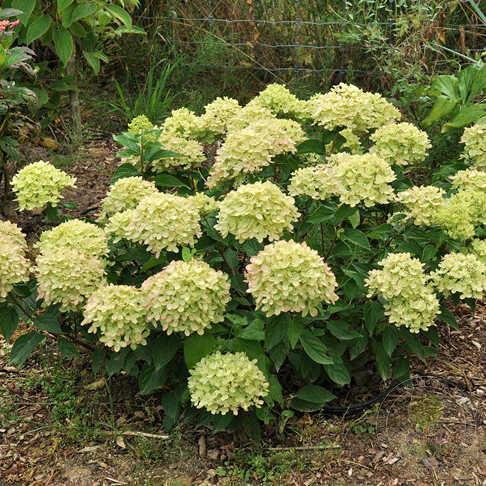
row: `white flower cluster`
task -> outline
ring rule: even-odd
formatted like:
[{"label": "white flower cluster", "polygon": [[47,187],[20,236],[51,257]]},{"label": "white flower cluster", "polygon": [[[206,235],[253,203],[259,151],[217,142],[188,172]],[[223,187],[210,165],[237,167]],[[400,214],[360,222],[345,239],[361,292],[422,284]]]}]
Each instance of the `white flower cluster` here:
[{"label": "white flower cluster", "polygon": [[464,155],[465,158],[471,161],[476,168],[484,170],[486,169],[486,123],[478,123],[470,127],[464,129],[464,133],[460,141],[465,144]]}]

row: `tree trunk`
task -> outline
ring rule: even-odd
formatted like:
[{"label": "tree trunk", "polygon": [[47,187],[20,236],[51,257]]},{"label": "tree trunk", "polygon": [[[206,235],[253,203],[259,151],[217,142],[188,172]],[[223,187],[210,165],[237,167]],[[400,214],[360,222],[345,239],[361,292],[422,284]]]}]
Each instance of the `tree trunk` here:
[{"label": "tree trunk", "polygon": [[79,145],[82,140],[82,126],[80,105],[79,98],[79,90],[76,66],[76,51],[74,50],[73,54],[66,67],[66,73],[72,78],[73,88],[71,91],[70,99],[72,115],[72,143],[75,145]]}]

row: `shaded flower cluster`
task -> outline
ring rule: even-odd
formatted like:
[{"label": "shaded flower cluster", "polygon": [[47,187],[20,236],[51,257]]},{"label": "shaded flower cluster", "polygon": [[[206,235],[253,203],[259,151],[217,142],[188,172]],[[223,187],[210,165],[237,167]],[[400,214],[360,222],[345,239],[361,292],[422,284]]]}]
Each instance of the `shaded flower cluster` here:
[{"label": "shaded flower cluster", "polygon": [[194,368],[190,370],[190,376],[188,380],[188,387],[193,405],[197,408],[203,408],[213,414],[220,414],[224,415],[230,412],[237,416],[240,409],[246,411],[254,406],[259,407],[264,404],[262,398],[268,395],[269,385],[263,373],[258,367],[255,360],[250,360],[243,352],[222,354],[218,351],[205,357],[198,362]]},{"label": "shaded flower cluster", "polygon": [[379,94],[366,92],[353,85],[341,83],[324,94],[317,94],[308,101],[307,108],[310,117],[319,125],[329,130],[333,130],[337,128],[348,128],[357,133],[361,133],[378,128],[386,124],[400,119],[401,115],[399,111]]},{"label": "shaded flower cluster", "polygon": [[224,273],[213,269],[205,262],[194,259],[187,262],[183,261],[172,261],[164,270],[149,278],[143,283],[142,288],[146,295],[147,319],[155,324],[160,323],[163,329],[169,334],[181,332],[188,336],[193,333],[202,334],[213,324],[223,321],[225,308],[230,299],[230,282]]},{"label": "shaded flower cluster", "polygon": [[88,332],[93,333],[99,333],[99,341],[117,352],[121,349],[129,346],[133,349],[140,345],[146,344],[146,339],[150,332],[150,328],[147,323],[144,296],[142,290],[126,285],[110,285],[99,288],[91,294],[86,303],[84,310],[84,318],[81,324],[86,326],[90,325]]},{"label": "shaded flower cluster", "polygon": [[179,156],[161,158],[153,161],[152,164],[155,171],[162,172],[176,168],[188,168],[200,166],[205,160],[204,148],[202,144],[196,140],[183,137],[175,133],[168,131],[164,131],[160,134],[159,141],[166,149],[175,152]]},{"label": "shaded flower cluster", "polygon": [[398,165],[403,166],[420,163],[424,160],[431,145],[431,143],[426,132],[420,130],[412,124],[404,122],[402,123],[393,123],[385,125],[377,129],[370,137],[374,144],[371,149],[371,153],[375,153],[392,165]]},{"label": "shaded flower cluster", "polygon": [[160,193],[144,197],[136,208],[119,213],[111,217],[105,230],[113,236],[115,242],[124,239],[136,243],[145,244],[149,250],[158,257],[162,250],[175,251],[182,246],[193,246],[197,237],[201,235],[200,216],[198,209],[191,199],[165,193]]},{"label": "shaded flower cluster", "polygon": [[157,137],[156,133],[153,132],[158,128],[154,126],[148,118],[147,116],[143,115],[138,115],[140,116],[134,117],[128,125],[128,132],[141,136],[143,140],[148,142],[152,142],[156,141]]},{"label": "shaded flower cluster", "polygon": [[252,238],[261,242],[267,237],[271,240],[279,239],[285,230],[291,230],[294,222],[298,219],[299,214],[292,197],[286,195],[273,183],[268,181],[243,185],[228,194],[220,204],[218,220],[216,227],[225,238],[229,234],[233,234],[240,243]]},{"label": "shaded flower cluster", "polygon": [[337,188],[333,173],[332,167],[324,164],[300,168],[293,172],[290,183],[288,187],[288,192],[293,196],[306,196],[316,200],[324,200],[329,198],[336,194]]},{"label": "shaded flower cluster", "polygon": [[273,158],[278,155],[286,153],[294,153],[298,144],[306,138],[304,132],[297,122],[284,119],[257,120],[241,130],[230,131],[225,141],[218,151],[215,162],[211,170],[207,185],[211,188],[226,180],[234,178],[241,175],[258,172],[265,167],[271,164]]},{"label": "shaded flower cluster", "polygon": [[486,240],[475,239],[470,242],[470,249],[469,247],[470,253],[471,253],[478,257],[478,258],[482,263],[486,264]]},{"label": "shaded flower cluster", "polygon": [[337,284],[334,274],[316,251],[312,249],[305,243],[298,243],[291,241],[279,241],[268,245],[255,256],[251,258],[250,263],[246,268],[246,280],[248,284],[248,291],[254,297],[257,309],[261,310],[266,316],[278,315],[285,312],[298,312],[305,316],[309,314],[313,316],[317,315],[317,307],[321,302],[334,303],[338,298],[335,292]]},{"label": "shaded flower cluster", "polygon": [[432,275],[433,282],[437,289],[446,295],[453,293],[459,294],[461,299],[470,298],[481,299],[486,292],[486,264],[473,254],[451,253],[443,257],[437,269]]},{"label": "shaded flower cluster", "polygon": [[399,202],[405,206],[409,218],[418,226],[429,226],[435,224],[437,212],[444,204],[445,192],[441,189],[434,186],[415,186],[399,193],[397,196]]},{"label": "shaded flower cluster", "polygon": [[43,209],[48,205],[57,206],[62,197],[62,192],[65,188],[74,186],[76,179],[72,177],[48,163],[43,161],[39,161],[28,165],[19,171],[12,179],[12,188],[16,195],[19,206],[21,210],[39,210]]},{"label": "shaded flower cluster", "polygon": [[465,144],[464,153],[464,157],[470,160],[474,166],[480,169],[486,169],[486,123],[477,123],[471,127],[465,128],[461,141],[461,142]]}]

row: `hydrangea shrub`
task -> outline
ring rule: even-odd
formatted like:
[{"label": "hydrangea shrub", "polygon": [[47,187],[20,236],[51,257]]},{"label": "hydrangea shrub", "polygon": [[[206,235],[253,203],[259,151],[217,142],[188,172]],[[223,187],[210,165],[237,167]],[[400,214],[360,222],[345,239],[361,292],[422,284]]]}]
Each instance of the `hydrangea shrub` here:
[{"label": "hydrangea shrub", "polygon": [[[98,372],[127,374],[137,379],[141,394],[161,393],[165,427],[173,427],[183,410],[186,418],[213,427],[254,431],[258,423],[277,424],[281,412],[318,410],[339,394],[351,395],[356,380],[376,372],[385,383],[408,377],[410,358],[434,355],[442,326],[458,327],[450,307],[462,301],[471,306],[486,292],[484,127],[478,124],[463,131],[464,156],[433,167],[427,156],[432,149],[428,135],[402,118],[398,109],[379,94],[365,92],[354,86],[341,84],[303,101],[282,85],[270,85],[245,106],[231,98],[217,98],[199,114],[184,108],[174,110],[161,126],[155,126],[145,117],[137,117],[116,140],[121,144],[120,163],[95,221],[69,220],[47,230],[29,247],[20,229],[9,222],[0,222],[0,329],[7,338],[14,333],[24,299],[37,300],[27,337],[13,348],[16,354],[24,342],[39,343],[48,335],[84,343],[84,349],[93,349],[93,366]],[[21,210],[36,209],[59,203],[62,189],[74,182],[46,163],[25,167],[13,181]],[[19,364],[29,353],[23,352],[13,360]]]}]

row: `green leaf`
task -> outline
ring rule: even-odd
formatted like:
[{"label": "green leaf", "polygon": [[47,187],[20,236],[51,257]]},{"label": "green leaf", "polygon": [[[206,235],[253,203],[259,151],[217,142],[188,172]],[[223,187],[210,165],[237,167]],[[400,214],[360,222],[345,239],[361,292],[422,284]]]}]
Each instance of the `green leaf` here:
[{"label": "green leaf", "polygon": [[57,0],[57,11],[60,13],[65,9],[72,4],[74,0]]},{"label": "green leaf", "polygon": [[476,104],[468,106],[462,108],[456,116],[449,122],[444,125],[443,131],[449,128],[462,128],[468,125],[477,121],[481,118],[486,115],[486,104]]},{"label": "green leaf", "polygon": [[388,239],[390,235],[393,230],[393,227],[389,224],[384,224],[380,225],[370,229],[366,234],[368,238],[376,240],[384,240]]},{"label": "green leaf", "polygon": [[329,321],[327,324],[327,328],[332,335],[341,340],[351,340],[357,338],[362,337],[360,333],[349,328],[349,324],[344,321]]},{"label": "green leaf", "polygon": [[59,322],[59,318],[60,316],[58,308],[50,306],[42,315],[35,318],[33,322],[34,326],[38,328],[52,333],[57,334],[62,332]]},{"label": "green leaf", "polygon": [[334,362],[333,358],[329,356],[327,348],[324,344],[318,337],[313,335],[310,331],[305,331],[300,338],[300,342],[302,345],[307,355],[314,361],[320,364],[327,365],[333,364]]},{"label": "green leaf", "polygon": [[73,39],[71,33],[61,27],[62,28],[56,28],[52,33],[55,51],[64,66],[66,65],[72,56],[74,51],[74,44]]},{"label": "green leaf", "polygon": [[264,341],[265,339],[264,323],[263,320],[257,318],[251,322],[248,326],[238,333],[238,337],[242,339],[258,341]]},{"label": "green leaf", "polygon": [[368,338],[364,336],[362,337],[357,339],[350,345],[349,350],[349,355],[351,360],[353,360],[365,351],[367,347],[368,343]]},{"label": "green leaf", "polygon": [[360,222],[360,214],[359,209],[356,209],[354,213],[349,216],[348,219],[350,221],[353,228],[357,228],[359,226]]},{"label": "green leaf", "polygon": [[387,354],[387,355],[391,357],[398,343],[399,339],[399,335],[396,327],[389,324],[385,329],[382,336],[382,340],[383,348]]},{"label": "green leaf", "polygon": [[100,71],[101,67],[100,58],[99,54],[96,52],[83,50],[82,53],[88,64],[92,69],[95,74],[98,75]]},{"label": "green leaf", "polygon": [[267,321],[266,329],[265,346],[268,351],[279,344],[287,337],[288,321],[288,316],[282,315]]},{"label": "green leaf", "polygon": [[161,397],[161,405],[164,411],[163,426],[165,430],[171,430],[176,423],[180,413],[180,398],[179,394],[173,391],[165,394]]},{"label": "green leaf", "polygon": [[448,309],[445,305],[442,305],[441,308],[440,316],[440,320],[444,322],[450,327],[455,330],[459,330],[460,329],[458,324],[457,321],[455,314]]},{"label": "green leaf", "polygon": [[309,402],[317,404],[321,406],[330,401],[335,400],[336,396],[323,387],[315,385],[310,384],[303,387],[299,389],[295,396],[297,398]]},{"label": "green leaf", "polygon": [[93,15],[98,10],[98,6],[94,3],[81,3],[75,7],[71,15],[69,22],[69,26],[74,23],[80,20]]},{"label": "green leaf", "polygon": [[26,44],[30,44],[44,35],[48,31],[52,24],[52,18],[48,15],[41,15],[35,17],[29,24],[26,34]]},{"label": "green leaf", "polygon": [[125,348],[117,352],[112,352],[109,358],[105,362],[105,369],[109,377],[110,376],[114,375],[120,372],[123,368],[125,364],[126,359],[130,349]]},{"label": "green leaf", "polygon": [[132,24],[132,20],[130,14],[125,10],[121,7],[115,4],[109,4],[105,6],[105,8],[111,15],[119,20],[126,26],[131,26]]},{"label": "green leaf", "polygon": [[346,219],[350,217],[355,213],[356,209],[357,208],[353,207],[343,204],[337,208],[335,215],[335,220],[336,224],[340,223]]},{"label": "green leaf", "polygon": [[64,356],[68,358],[73,358],[79,355],[78,349],[76,347],[72,342],[63,337],[60,337],[58,343],[59,352]]},{"label": "green leaf", "polygon": [[384,316],[384,312],[381,304],[375,301],[367,301],[364,306],[364,320],[366,328],[370,336],[372,336],[375,328],[377,324]]},{"label": "green leaf", "polygon": [[385,381],[390,378],[391,374],[391,362],[389,357],[381,343],[377,342],[374,347],[374,351],[376,364],[378,372],[383,381]]},{"label": "green leaf", "polygon": [[19,321],[19,317],[17,312],[15,308],[5,303],[0,303],[0,332],[4,337],[7,341],[11,337],[16,330],[18,326]]},{"label": "green leaf", "polygon": [[189,369],[193,367],[204,357],[216,350],[218,346],[218,341],[214,336],[207,334],[202,335],[192,335],[186,338],[184,342],[184,357],[186,364]]},{"label": "green leaf", "polygon": [[332,381],[341,386],[348,385],[351,381],[351,377],[349,372],[346,366],[342,363],[337,362],[329,365],[324,365],[324,368],[327,374]]},{"label": "green leaf", "polygon": [[150,354],[153,366],[157,370],[167,365],[175,356],[179,348],[179,339],[173,335],[167,335],[164,333],[159,335],[148,343],[148,351]]},{"label": "green leaf", "polygon": [[15,342],[12,348],[10,356],[10,362],[14,365],[18,367],[22,366],[36,347],[42,342],[44,341],[45,337],[44,335],[35,331],[33,331],[19,337]]},{"label": "green leaf", "polygon": [[322,140],[316,139],[309,139],[297,146],[297,154],[301,154],[314,153],[322,155],[325,153],[325,148],[324,144]]},{"label": "green leaf", "polygon": [[139,391],[141,395],[145,395],[150,393],[156,390],[161,388],[165,383],[167,379],[168,372],[167,368],[163,368],[157,369],[153,367],[144,367],[138,377]]},{"label": "green leaf", "polygon": [[410,379],[410,366],[408,360],[405,358],[400,358],[395,362],[393,364],[393,379],[403,381]]},{"label": "green leaf", "polygon": [[457,100],[451,100],[443,96],[438,96],[430,112],[427,116],[422,122],[425,127],[429,127],[438,121],[444,118],[452,112],[457,105]]},{"label": "green leaf", "polygon": [[155,184],[160,188],[171,187],[171,188],[176,187],[184,187],[190,189],[190,187],[185,183],[178,178],[172,175],[168,174],[160,174],[156,176],[155,175],[154,180]]},{"label": "green leaf", "polygon": [[313,225],[322,223],[327,221],[331,221],[334,219],[336,210],[335,207],[325,206],[327,205],[321,205],[307,218],[306,222]]},{"label": "green leaf", "polygon": [[28,25],[30,17],[35,8],[36,4],[36,0],[12,0],[12,7],[19,10],[20,10],[24,13],[18,17],[22,25]]},{"label": "green leaf", "polygon": [[368,250],[370,249],[369,241],[365,234],[361,231],[356,229],[348,228],[344,232],[342,236],[342,240],[350,243],[355,246]]},{"label": "green leaf", "polygon": [[297,318],[290,318],[288,324],[288,337],[291,348],[294,349],[300,338],[304,330],[304,324],[301,319]]},{"label": "green leaf", "polygon": [[117,180],[128,177],[139,176],[140,174],[137,168],[133,165],[128,163],[124,163],[117,168],[112,177],[111,184],[115,183]]}]

